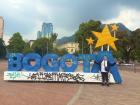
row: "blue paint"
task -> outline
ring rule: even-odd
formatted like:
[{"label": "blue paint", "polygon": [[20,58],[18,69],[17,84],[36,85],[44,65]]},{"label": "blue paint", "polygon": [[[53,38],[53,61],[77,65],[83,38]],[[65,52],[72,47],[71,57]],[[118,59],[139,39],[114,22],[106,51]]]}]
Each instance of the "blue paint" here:
[{"label": "blue paint", "polygon": [[[55,54],[46,54],[42,59],[42,67],[46,70],[44,71],[51,72],[58,72],[59,70],[59,64],[58,60],[59,56]],[[50,64],[49,65],[49,63],[50,63]],[[51,66],[50,67],[50,65],[51,65]]]},{"label": "blue paint", "polygon": [[[100,62],[102,61],[104,56],[107,56],[109,63],[114,64],[112,63],[116,63],[116,62],[113,56],[111,51],[102,51],[100,52],[99,52],[95,59],[95,62],[97,62],[93,64],[91,72],[92,71],[94,73],[98,73],[101,68],[100,66]],[[112,66],[110,66],[110,72],[113,76],[114,79],[116,83],[122,83],[122,80],[118,69],[116,64]]]},{"label": "blue paint", "polygon": [[[62,69],[66,72],[74,72],[78,65],[78,63],[77,59],[74,55],[70,54],[67,54],[63,56],[60,62],[60,65]],[[67,66],[66,62],[67,60],[71,60],[72,64],[69,68],[69,66]]]},{"label": "blue paint", "polygon": [[79,54],[78,59],[83,61],[83,71],[87,73],[91,72],[90,71],[90,61],[95,59],[95,55],[93,54]]},{"label": "blue paint", "polygon": [[[23,69],[30,71],[38,71],[39,68],[40,70],[41,64],[41,56],[38,54],[34,53],[30,53],[26,55],[25,54],[25,58],[24,56],[22,63],[23,65]],[[35,61],[35,64],[33,65],[30,64],[30,61]]]},{"label": "blue paint", "polygon": [[9,53],[8,66],[8,70],[13,71],[20,71],[22,68],[22,63],[21,63],[23,56],[21,53],[18,53],[14,54],[16,53],[11,53],[10,55]]},{"label": "blue paint", "polygon": [[111,66],[110,69],[110,73],[112,74],[115,81],[115,82],[119,84],[122,83],[122,79],[118,69],[117,66],[118,65],[113,65],[115,66]]}]

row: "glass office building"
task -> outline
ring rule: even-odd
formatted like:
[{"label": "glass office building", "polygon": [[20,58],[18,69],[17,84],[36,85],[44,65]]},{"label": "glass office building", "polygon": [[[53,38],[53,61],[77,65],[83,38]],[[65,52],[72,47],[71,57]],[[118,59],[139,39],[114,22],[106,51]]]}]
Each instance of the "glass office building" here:
[{"label": "glass office building", "polygon": [[42,25],[42,37],[50,37],[53,32],[53,27],[52,23],[45,23],[45,21]]}]

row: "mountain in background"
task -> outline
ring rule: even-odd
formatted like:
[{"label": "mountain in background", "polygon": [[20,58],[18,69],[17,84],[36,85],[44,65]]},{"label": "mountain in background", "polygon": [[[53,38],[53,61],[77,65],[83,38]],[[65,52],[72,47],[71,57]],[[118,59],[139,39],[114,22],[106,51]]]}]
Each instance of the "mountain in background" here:
[{"label": "mountain in background", "polygon": [[119,26],[119,31],[130,31],[125,25],[121,23],[117,23],[117,26]]},{"label": "mountain in background", "polygon": [[69,42],[75,42],[75,36],[73,34],[72,36],[64,37],[60,38],[62,39],[57,39],[56,42],[57,45],[61,45]]},{"label": "mountain in background", "polygon": [[118,31],[122,32],[120,31],[126,31],[129,36],[131,34],[131,30],[127,28],[124,24],[120,23],[117,23],[117,27],[118,25],[119,27]]},{"label": "mountain in background", "polygon": [[[62,39],[57,39],[56,42],[57,45],[61,45],[69,42],[75,42],[75,36],[73,34],[72,36],[64,37],[60,38]],[[118,23],[115,25],[119,26],[119,31],[127,31],[128,35],[131,34],[131,30],[128,29],[125,25],[121,23]],[[103,23],[101,27],[104,27],[106,25],[104,24]],[[111,23],[110,25],[112,25]]]}]

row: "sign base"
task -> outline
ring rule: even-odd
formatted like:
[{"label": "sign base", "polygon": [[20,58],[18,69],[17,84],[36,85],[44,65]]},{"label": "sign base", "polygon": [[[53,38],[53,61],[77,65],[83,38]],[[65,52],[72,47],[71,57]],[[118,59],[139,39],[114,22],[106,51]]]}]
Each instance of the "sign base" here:
[{"label": "sign base", "polygon": [[[29,72],[23,71],[5,71],[4,74],[4,80],[11,81],[43,81],[58,82],[92,82],[90,83],[94,82],[98,83],[102,82],[102,80],[101,73],[92,73],[76,72],[31,72],[27,71]],[[109,73],[109,82],[111,83],[115,83],[114,79],[112,75],[112,74]]]}]

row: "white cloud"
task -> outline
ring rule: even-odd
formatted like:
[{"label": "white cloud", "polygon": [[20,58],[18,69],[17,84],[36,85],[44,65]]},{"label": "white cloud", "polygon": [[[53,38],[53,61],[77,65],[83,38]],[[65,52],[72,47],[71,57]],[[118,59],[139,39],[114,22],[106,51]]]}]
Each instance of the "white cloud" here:
[{"label": "white cloud", "polygon": [[140,28],[140,11],[134,9],[128,8],[123,8],[120,12],[118,16],[115,18],[108,20],[107,20],[103,22],[108,24],[111,23],[122,23],[128,27],[129,29],[134,30],[138,28]]},{"label": "white cloud", "polygon": [[57,28],[54,30],[57,34],[58,32],[58,39],[59,39],[65,36],[71,35],[75,34],[73,33],[77,31],[76,30],[72,31],[67,30],[63,28],[58,28],[60,27]]},{"label": "white cloud", "polygon": [[19,9],[23,3],[26,3],[22,0],[10,0],[9,3],[11,3],[13,8]]}]

